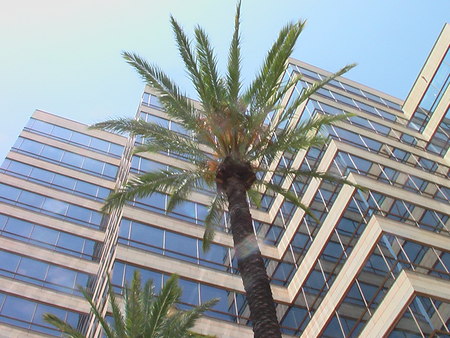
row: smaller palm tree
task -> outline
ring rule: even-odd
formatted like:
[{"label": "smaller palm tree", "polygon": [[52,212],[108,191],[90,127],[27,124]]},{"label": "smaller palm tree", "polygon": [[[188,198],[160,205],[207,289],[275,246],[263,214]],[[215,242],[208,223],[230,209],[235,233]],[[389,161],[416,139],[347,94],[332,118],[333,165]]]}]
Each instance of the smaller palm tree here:
[{"label": "smaller palm tree", "polygon": [[[91,297],[85,289],[81,289],[84,296],[91,306],[91,310],[103,329],[107,338],[170,338],[174,337],[187,338],[195,338],[206,337],[190,331],[201,314],[217,303],[218,299],[213,299],[188,311],[181,311],[176,309],[176,304],[180,299],[182,291],[178,284],[178,276],[172,275],[163,287],[157,296],[154,292],[153,282],[149,279],[142,288],[139,270],[135,270],[131,286],[125,285],[123,313],[117,300],[110,281],[108,287],[108,292],[112,310],[113,326],[109,325],[97,307],[93,302]],[[56,327],[68,337],[79,338],[85,338],[83,334],[53,314],[46,313],[43,317],[45,321]]]}]

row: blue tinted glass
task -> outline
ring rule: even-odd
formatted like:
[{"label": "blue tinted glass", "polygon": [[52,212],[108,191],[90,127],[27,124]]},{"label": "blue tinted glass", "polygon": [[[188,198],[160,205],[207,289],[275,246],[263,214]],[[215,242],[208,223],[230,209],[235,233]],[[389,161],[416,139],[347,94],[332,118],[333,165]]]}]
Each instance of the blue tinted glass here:
[{"label": "blue tinted glass", "polygon": [[56,175],[53,181],[53,184],[64,188],[66,189],[73,190],[77,181],[76,179],[61,175]]},{"label": "blue tinted glass", "polygon": [[103,164],[105,163],[89,158],[86,157],[84,162],[82,168],[88,170],[98,173],[102,173],[103,169]]},{"label": "blue tinted glass", "polygon": [[52,182],[55,176],[55,174],[46,170],[40,169],[41,168],[32,167],[31,177],[45,182],[50,183]]},{"label": "blue tinted glass", "polygon": [[20,149],[34,154],[39,155],[44,147],[44,145],[37,142],[26,139],[20,138],[22,141],[20,145]]},{"label": "blue tinted glass", "polygon": [[39,241],[50,244],[55,245],[57,241],[58,237],[58,232],[52,229],[47,228],[43,227],[36,227],[33,232],[32,234],[32,238]]},{"label": "blue tinted glass", "polygon": [[13,218],[9,218],[5,228],[5,231],[9,232],[28,238],[30,235],[32,231],[33,227],[33,225],[25,221]]},{"label": "blue tinted glass", "polygon": [[19,265],[20,259],[20,257],[14,254],[4,251],[0,251],[0,269],[8,271],[13,273],[16,272]]},{"label": "blue tinted glass", "polygon": [[100,139],[94,138],[92,138],[91,143],[91,147],[104,152],[108,152],[110,143],[106,141]]},{"label": "blue tinted glass", "polygon": [[87,135],[81,133],[75,132],[73,132],[72,137],[71,135],[70,141],[80,144],[80,145],[89,146],[89,145],[91,141],[91,137]]},{"label": "blue tinted glass", "polygon": [[72,133],[73,132],[68,129],[58,126],[55,125],[53,129],[52,134],[53,135],[66,140],[69,140],[71,136]]},{"label": "blue tinted glass", "polygon": [[197,240],[193,238],[170,232],[166,232],[166,241],[165,246],[167,250],[169,250],[186,255],[193,257],[197,257]]},{"label": "blue tinted glass", "polygon": [[55,161],[60,161],[63,156],[64,152],[63,150],[53,147],[48,146],[44,146],[43,150],[42,151],[41,156],[51,159]]},{"label": "blue tinted glass", "polygon": [[140,242],[146,243],[159,248],[163,248],[163,230],[135,222],[132,222],[131,233],[131,239]]},{"label": "blue tinted glass", "polygon": [[63,158],[62,157],[62,162],[63,162],[70,165],[81,168],[83,163],[83,157],[77,154],[69,152],[65,152]]},{"label": "blue tinted glass", "polygon": [[21,196],[20,194],[19,200],[20,202],[37,208],[41,208],[44,203],[45,198],[41,195],[37,195],[37,194],[26,191],[22,191]]},{"label": "blue tinted glass", "polygon": [[16,297],[8,295],[3,305],[1,313],[2,315],[18,319],[27,322],[31,322],[32,318],[36,305],[36,304],[30,301]]},{"label": "blue tinted glass", "polygon": [[94,196],[96,196],[97,192],[97,186],[83,181],[77,181],[76,184],[76,191],[82,192],[82,193]]},{"label": "blue tinted glass", "polygon": [[59,267],[54,265],[50,265],[48,271],[46,279],[48,282],[53,284],[63,286],[69,288],[74,288],[75,284],[76,274],[78,274],[74,271]]},{"label": "blue tinted glass", "polygon": [[103,175],[104,175],[111,178],[115,178],[117,174],[118,169],[117,166],[111,165],[113,164],[105,163],[105,165],[103,171]]},{"label": "blue tinted glass", "polygon": [[18,200],[21,190],[18,189],[7,185],[1,184],[0,185],[0,197],[7,198],[5,199],[16,201]]},{"label": "blue tinted glass", "polygon": [[85,240],[81,238],[73,235],[62,232],[61,232],[58,238],[57,239],[57,245],[65,248],[71,250],[78,252],[82,252],[84,241]]},{"label": "blue tinted glass", "polygon": [[199,303],[198,283],[189,281],[182,279],[179,280],[179,285],[182,290],[181,302],[193,305],[198,305]]},{"label": "blue tinted glass", "polygon": [[21,261],[19,265],[19,269],[17,271],[18,274],[40,280],[44,280],[49,265],[46,263],[25,257],[22,257]]},{"label": "blue tinted glass", "polygon": [[42,209],[43,209],[50,212],[61,215],[66,215],[69,205],[68,203],[61,201],[49,198],[46,198],[44,203],[43,204]]},{"label": "blue tinted glass", "polygon": [[18,173],[24,176],[28,176],[31,174],[32,168],[31,166],[18,162],[14,161],[10,161],[10,165],[8,166],[8,170],[13,172]]}]

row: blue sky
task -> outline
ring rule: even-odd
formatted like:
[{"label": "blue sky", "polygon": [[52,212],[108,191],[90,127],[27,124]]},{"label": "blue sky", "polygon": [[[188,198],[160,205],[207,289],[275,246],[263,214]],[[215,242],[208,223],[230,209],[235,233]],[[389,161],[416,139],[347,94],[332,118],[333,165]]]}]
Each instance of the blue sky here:
[{"label": "blue sky", "polygon": [[[0,0],[0,115],[2,119],[0,126],[0,159],[4,157],[34,110],[39,109],[88,124],[113,117],[134,115],[143,89],[142,81],[120,57],[121,50],[135,51],[160,66],[187,91],[192,92],[177,53],[169,23],[169,14],[174,15],[189,35],[196,24],[200,24],[209,34],[222,65],[225,61],[233,26],[235,2],[228,0],[168,0],[164,1],[148,0],[82,0],[72,1],[50,0]],[[406,97],[445,22],[450,22],[450,0],[393,0],[389,1],[323,0],[242,0],[242,31],[244,76],[248,81],[258,70],[266,52],[285,23],[301,19],[307,19],[306,29],[302,34],[293,55],[295,58],[334,72],[347,63],[357,62],[358,66],[347,74],[348,78],[403,99]]]}]

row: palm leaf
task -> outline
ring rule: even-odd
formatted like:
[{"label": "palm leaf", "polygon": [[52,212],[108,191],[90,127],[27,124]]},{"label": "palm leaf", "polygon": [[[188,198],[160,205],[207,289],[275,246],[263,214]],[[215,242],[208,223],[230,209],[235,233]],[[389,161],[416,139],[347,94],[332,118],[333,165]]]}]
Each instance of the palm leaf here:
[{"label": "palm leaf", "polygon": [[158,296],[152,304],[149,312],[150,316],[146,322],[145,329],[143,336],[146,337],[158,337],[160,331],[166,319],[167,314],[170,308],[174,306],[178,301],[181,295],[181,289],[177,286],[178,278],[176,275],[172,275],[166,282],[160,292]]},{"label": "palm leaf", "polygon": [[123,52],[123,57],[141,76],[148,84],[158,92],[158,98],[163,105],[167,114],[172,118],[181,121],[183,125],[186,129],[198,132],[200,131],[198,120],[200,115],[193,105],[191,100],[190,100],[184,95],[176,84],[159,68],[155,66],[152,66],[139,56],[134,53]]},{"label": "palm leaf", "polygon": [[161,331],[160,338],[172,337],[189,337],[190,335],[188,329],[194,326],[196,320],[200,317],[202,313],[206,311],[217,303],[220,300],[216,298],[209,301],[193,308],[193,309],[186,311],[178,312],[169,317]]},{"label": "palm leaf", "polygon": [[195,30],[195,34],[197,43],[197,56],[198,66],[204,87],[208,92],[209,106],[216,111],[220,110],[220,106],[223,100],[224,91],[221,85],[217,69],[217,60],[215,56],[206,33],[198,25]]},{"label": "palm leaf", "polygon": [[301,202],[301,200],[296,194],[289,190],[284,189],[279,185],[271,183],[272,182],[261,181],[261,184],[265,186],[268,190],[273,192],[282,196],[287,200],[292,203],[296,206],[302,209],[305,213],[311,217],[316,221],[320,223],[320,220],[317,218],[309,207]]},{"label": "palm leaf", "polygon": [[230,104],[236,104],[238,101],[239,93],[241,89],[240,74],[241,70],[240,45],[240,36],[239,32],[240,22],[240,17],[241,1],[239,1],[236,8],[236,13],[235,20],[234,31],[229,51],[227,81],[228,97]]},{"label": "palm leaf", "polygon": [[217,193],[214,197],[208,209],[208,211],[204,221],[205,227],[202,244],[202,248],[204,252],[208,251],[215,234],[215,229],[218,223],[221,221],[226,203],[225,196],[221,193]]},{"label": "palm leaf", "polygon": [[43,320],[52,325],[58,329],[63,333],[67,335],[72,338],[84,338],[85,336],[81,333],[55,315],[50,313],[47,313],[43,315]]}]

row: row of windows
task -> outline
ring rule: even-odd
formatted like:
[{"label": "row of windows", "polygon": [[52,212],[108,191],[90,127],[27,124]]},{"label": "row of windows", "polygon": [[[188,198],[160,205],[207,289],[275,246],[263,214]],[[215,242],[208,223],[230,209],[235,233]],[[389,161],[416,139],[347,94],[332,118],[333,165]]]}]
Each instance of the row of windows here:
[{"label": "row of windows", "polygon": [[73,204],[21,189],[0,183],[0,200],[5,203],[16,205],[31,210],[82,225],[98,229],[102,229],[102,214],[96,211]]},{"label": "row of windows", "polygon": [[411,301],[407,309],[397,323],[391,333],[391,336],[402,337],[441,337],[450,336],[449,317],[443,310],[450,307],[449,303],[427,297],[416,295]]},{"label": "row of windows", "polygon": [[409,123],[410,127],[421,132],[424,130],[450,83],[450,52],[448,49],[443,59],[421,100]]},{"label": "row of windows", "polygon": [[140,112],[140,119],[145,121],[149,123],[153,123],[160,126],[178,133],[187,136],[189,136],[189,132],[185,129],[183,128],[181,124],[161,117],[155,116],[155,115],[143,112]]},{"label": "row of windows", "polygon": [[60,331],[53,326],[47,323],[43,319],[43,314],[50,313],[55,315],[73,327],[78,328],[82,327],[82,323],[86,321],[87,316],[83,314],[63,309],[53,306],[33,301],[4,293],[0,293],[0,322],[49,335],[56,336],[60,336]]},{"label": "row of windows", "polygon": [[[379,123],[360,116],[351,116],[349,119],[350,124],[353,124],[389,138],[406,144],[415,146],[417,148],[425,151],[425,141],[418,139],[410,134],[393,129]],[[305,112],[302,114],[301,119],[302,120],[308,117],[313,117],[317,112],[321,112],[332,115],[336,115],[345,114],[344,110],[340,109],[318,101],[310,99],[307,104]],[[310,114],[305,114],[306,111]]]},{"label": "row of windows", "polygon": [[[341,322],[341,326],[349,328],[342,333],[344,337],[353,337],[358,335],[366,322],[378,307],[387,291],[401,271],[405,269],[416,271],[427,274],[431,274],[446,279],[450,279],[450,252],[443,252],[393,235],[385,234],[381,239],[374,251],[370,256],[361,272],[352,284],[344,300],[337,310],[337,314],[342,313],[340,309],[351,304],[354,316],[351,324],[342,322],[338,315],[335,315],[333,320],[329,325],[333,326],[337,322]],[[371,274],[379,275],[382,278],[378,278]],[[329,331],[330,327],[326,329]]]},{"label": "row of windows", "polygon": [[[359,88],[354,87],[337,80],[332,80],[329,84],[340,89],[342,89],[348,92],[365,98],[372,101],[379,103],[396,110],[401,111],[401,106],[385,98],[382,98],[376,95],[370,93]],[[324,77],[318,73],[307,69],[303,67],[299,67],[291,64],[290,67],[291,69],[295,69],[302,74],[319,81],[324,79]]]},{"label": "row of windows", "polygon": [[2,165],[2,171],[28,180],[49,186],[63,191],[67,191],[95,200],[103,201],[107,198],[111,191],[111,190],[94,184],[70,177],[56,173],[27,164],[12,160],[6,159]]},{"label": "row of windows", "polygon": [[46,122],[31,118],[26,126],[25,130],[37,132],[64,142],[74,144],[92,150],[107,154],[119,158],[122,156],[124,147],[118,144],[107,141],[72,130]]},{"label": "row of windows", "polygon": [[327,129],[330,136],[344,142],[346,142],[358,147],[392,159],[397,161],[420,169],[427,172],[432,172],[440,176],[445,177],[450,173],[449,168],[444,165],[423,157],[418,157],[411,153],[395,147],[386,144],[368,137],[340,127],[333,126]]},{"label": "row of windows", "polygon": [[[134,200],[130,204],[137,207],[145,209],[162,214],[165,214],[178,219],[196,224],[203,225],[208,212],[208,206],[199,203],[186,200],[178,204],[169,213],[167,210],[167,205],[169,196],[167,194],[155,192],[152,195]],[[226,224],[227,224],[225,217],[223,217],[221,222],[216,225],[218,230],[227,232]]]},{"label": "row of windows", "polygon": [[202,241],[198,239],[190,237],[154,227],[150,225],[140,223],[126,219],[122,219],[119,232],[119,243],[121,243],[171,257],[224,271],[235,270],[230,267],[230,248],[215,244],[211,244],[210,250],[205,253],[202,249]]},{"label": "row of windows", "polygon": [[[147,224],[140,223],[126,219],[122,219],[119,232],[119,243],[142,249],[148,251],[211,268],[221,271],[233,273],[237,273],[237,262],[232,250],[228,247],[212,243],[208,252],[204,252],[202,248],[202,240],[190,237],[170,231],[157,228]],[[271,267],[269,275],[273,283],[285,285],[290,281],[291,274],[286,272],[286,268],[281,261],[282,267],[277,268],[280,262],[268,259],[265,259],[266,265]]]},{"label": "row of windows", "polygon": [[420,178],[397,170],[390,167],[379,164],[345,152],[338,152],[334,160],[342,172],[346,172],[350,171],[369,176],[381,181],[400,187],[406,190],[419,193],[433,198],[440,201],[445,202],[450,201],[450,188],[436,185],[436,184]]},{"label": "row of windows", "polygon": [[429,142],[426,148],[428,150],[443,157],[444,157],[450,147],[450,106],[446,112],[446,113]]},{"label": "row of windows", "polygon": [[[179,285],[182,289],[182,295],[178,307],[182,309],[186,309],[203,303],[214,298],[219,298],[219,302],[209,310],[205,312],[206,316],[213,317],[222,320],[243,324],[250,325],[248,304],[243,294],[208,285],[203,283],[180,278]],[[133,276],[134,270],[139,270],[143,281],[151,279],[155,288],[155,292],[159,292],[161,286],[170,276],[153,270],[140,268],[117,260],[114,265],[113,272],[112,283],[116,292],[121,293],[126,282],[129,286]],[[294,324],[290,317],[282,323],[282,331],[287,333],[296,328],[287,326]],[[278,304],[276,306],[286,307]]]},{"label": "row of windows", "polygon": [[117,174],[118,168],[117,166],[71,152],[35,141],[20,137],[13,146],[13,150],[33,156],[43,160],[59,164],[60,165],[72,168],[110,180],[114,180]]},{"label": "row of windows", "polygon": [[70,294],[81,296],[82,295],[77,286],[87,288],[90,283],[92,283],[93,275],[68,269],[63,267],[48,263],[35,259],[1,250],[0,251],[0,274],[4,276],[23,281],[36,285]]},{"label": "row of windows", "polygon": [[97,253],[99,250],[100,244],[90,239],[88,239],[64,232],[42,226],[31,222],[0,214],[0,235],[38,246],[84,259],[98,261]]},{"label": "row of windows", "polygon": [[402,200],[393,198],[378,192],[369,192],[368,202],[369,208],[384,216],[394,220],[422,228],[423,229],[447,235],[450,234],[449,216],[443,213],[436,211]]}]

